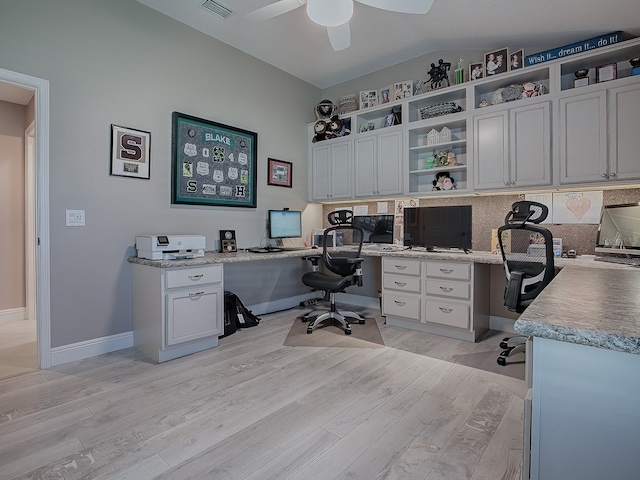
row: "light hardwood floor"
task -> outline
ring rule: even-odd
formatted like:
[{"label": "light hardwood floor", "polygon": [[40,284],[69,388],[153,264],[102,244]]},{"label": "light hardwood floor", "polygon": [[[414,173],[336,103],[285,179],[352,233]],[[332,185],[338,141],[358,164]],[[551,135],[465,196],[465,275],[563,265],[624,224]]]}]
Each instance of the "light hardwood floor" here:
[{"label": "light hardwood floor", "polygon": [[0,379],[6,378],[21,374],[38,370],[36,327],[35,321],[24,320],[0,323]]},{"label": "light hardwood floor", "polygon": [[498,366],[495,361],[501,333],[475,344],[387,326],[378,318],[385,348],[283,347],[283,342],[294,319],[303,310],[292,310],[264,316],[261,324],[221,340],[220,347],[156,366],[134,348],[0,381],[0,479],[185,479],[282,480],[473,479],[516,479],[520,477],[523,399],[526,391],[522,365]]}]

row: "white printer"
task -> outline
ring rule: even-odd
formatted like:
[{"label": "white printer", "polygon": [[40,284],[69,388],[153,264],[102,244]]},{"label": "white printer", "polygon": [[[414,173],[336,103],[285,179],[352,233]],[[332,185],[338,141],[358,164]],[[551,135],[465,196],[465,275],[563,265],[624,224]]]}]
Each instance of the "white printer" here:
[{"label": "white printer", "polygon": [[203,257],[206,244],[206,238],[202,235],[142,235],[136,237],[136,242],[137,256],[144,259],[157,260],[184,259]]}]

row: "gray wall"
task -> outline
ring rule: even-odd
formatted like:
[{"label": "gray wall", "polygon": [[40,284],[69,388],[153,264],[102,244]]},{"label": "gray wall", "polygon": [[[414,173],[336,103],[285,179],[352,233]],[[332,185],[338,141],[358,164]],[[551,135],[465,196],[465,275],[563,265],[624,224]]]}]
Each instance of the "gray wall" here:
[{"label": "gray wall", "polygon": [[[132,0],[48,0],[2,1],[0,20],[0,67],[50,80],[51,328],[54,347],[131,330],[131,279],[127,256],[134,254],[135,235],[147,233],[205,234],[211,249],[221,228],[236,229],[240,247],[257,246],[264,234],[267,209],[274,208],[306,209],[307,205],[307,123],[313,121],[313,107],[320,97],[320,90],[273,67],[171,19]],[[258,209],[171,206],[170,202],[171,112],[177,111],[258,132]],[[111,123],[151,132],[151,180],[142,180],[109,176],[110,130]],[[266,185],[266,159],[270,157],[294,162],[293,189]],[[64,227],[65,209],[86,209],[86,228]],[[305,230],[320,227],[319,209],[310,209],[315,214],[305,216]]]},{"label": "gray wall", "polygon": [[10,309],[25,307],[25,176],[24,139],[26,112],[26,106],[0,101],[0,266],[0,311]]}]

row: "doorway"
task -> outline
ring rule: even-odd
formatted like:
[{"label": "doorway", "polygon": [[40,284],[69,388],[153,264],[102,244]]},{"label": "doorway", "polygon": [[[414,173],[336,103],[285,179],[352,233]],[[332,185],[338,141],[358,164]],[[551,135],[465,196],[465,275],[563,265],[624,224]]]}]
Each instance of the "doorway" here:
[{"label": "doorway", "polygon": [[[47,80],[0,69],[0,99],[2,106],[10,115],[5,117],[3,145],[14,148],[18,140],[23,143],[13,150],[9,150],[1,159],[5,173],[12,173],[11,180],[6,182],[19,194],[7,198],[0,222],[4,227],[5,237],[0,248],[16,252],[17,260],[9,277],[0,279],[11,292],[3,297],[4,304],[0,306],[0,379],[51,366],[50,324],[49,237],[48,176],[49,138],[49,85]],[[20,115],[22,105],[25,114]],[[18,114],[12,118],[11,112]]]}]

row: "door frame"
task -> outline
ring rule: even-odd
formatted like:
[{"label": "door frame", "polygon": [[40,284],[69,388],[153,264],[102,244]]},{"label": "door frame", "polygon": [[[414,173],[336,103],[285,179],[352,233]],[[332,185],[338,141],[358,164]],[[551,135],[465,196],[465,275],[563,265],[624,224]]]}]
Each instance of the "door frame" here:
[{"label": "door frame", "polygon": [[49,81],[39,78],[0,68],[0,81],[8,83],[34,91],[35,106],[35,235],[37,240],[36,253],[36,309],[38,352],[38,364],[41,369],[50,368],[51,364],[50,286],[50,233],[49,210]]},{"label": "door frame", "polygon": [[36,184],[35,173],[35,120],[25,129],[25,244],[25,267],[26,301],[25,318],[31,321],[37,319],[35,302],[36,294],[36,278],[37,270],[35,266],[37,237],[35,231],[35,201],[36,197],[35,188]]}]

